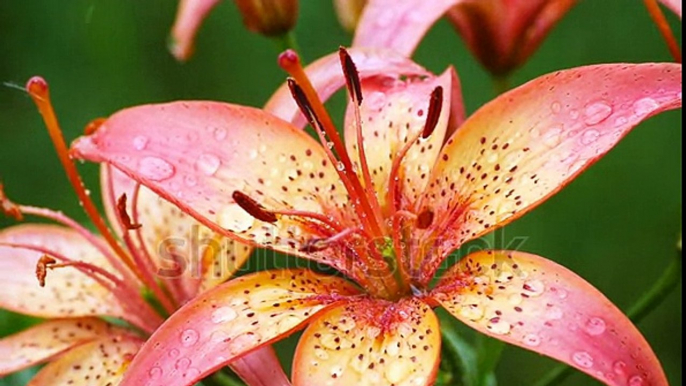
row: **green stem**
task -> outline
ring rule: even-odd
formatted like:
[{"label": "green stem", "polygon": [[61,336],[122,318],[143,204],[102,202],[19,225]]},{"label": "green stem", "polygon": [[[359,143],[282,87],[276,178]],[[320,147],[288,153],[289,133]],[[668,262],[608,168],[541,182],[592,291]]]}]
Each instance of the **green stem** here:
[{"label": "green stem", "polygon": [[282,52],[288,49],[291,49],[299,53],[299,45],[298,45],[295,33],[292,30],[284,34],[273,38],[273,42],[274,41],[279,52]]},{"label": "green stem", "polygon": [[[681,278],[681,268],[682,264],[681,247],[681,237],[678,244],[678,251],[662,275],[644,295],[639,298],[637,302],[632,305],[627,312],[627,316],[635,323],[640,321],[653,310],[662,303],[666,297],[678,284]],[[564,364],[559,364],[551,370],[540,380],[534,386],[546,386],[559,383],[575,372],[575,369]]]},{"label": "green stem", "polygon": [[494,91],[496,96],[500,95],[506,92],[510,89],[510,79],[508,75],[494,75],[492,78]]},{"label": "green stem", "polygon": [[203,379],[202,383],[206,386],[245,386],[245,384],[240,381],[235,379],[222,371],[218,371],[209,377]]}]

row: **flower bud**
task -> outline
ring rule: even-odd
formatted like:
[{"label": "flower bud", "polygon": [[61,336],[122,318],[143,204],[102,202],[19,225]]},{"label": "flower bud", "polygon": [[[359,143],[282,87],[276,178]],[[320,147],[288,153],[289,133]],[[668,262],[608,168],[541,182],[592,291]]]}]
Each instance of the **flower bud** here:
[{"label": "flower bud", "polygon": [[243,17],[244,24],[248,30],[271,37],[283,35],[293,28],[296,22],[298,14],[298,0],[234,0]]}]

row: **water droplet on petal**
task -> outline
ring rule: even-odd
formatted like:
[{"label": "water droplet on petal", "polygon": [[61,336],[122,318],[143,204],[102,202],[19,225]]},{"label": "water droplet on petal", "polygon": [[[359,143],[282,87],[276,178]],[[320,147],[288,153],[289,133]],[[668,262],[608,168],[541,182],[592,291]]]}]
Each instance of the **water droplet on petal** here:
[{"label": "water droplet on petal", "polygon": [[220,323],[224,323],[233,320],[237,317],[237,312],[233,308],[226,306],[219,308],[212,312],[211,317],[212,322],[216,324]]},{"label": "water droplet on petal", "polygon": [[213,133],[215,140],[219,141],[223,141],[227,136],[227,130],[224,128],[220,127],[216,127],[215,129],[214,127]]},{"label": "water droplet on petal", "polygon": [[568,295],[568,294],[567,290],[560,288],[558,288],[557,293],[558,298],[562,299],[566,299]]},{"label": "water droplet on petal", "polygon": [[259,153],[258,152],[256,149],[251,149],[248,154],[250,159],[255,159],[257,158]]},{"label": "water droplet on petal", "polygon": [[545,313],[545,317],[549,320],[561,320],[564,314],[562,310],[558,307],[553,306],[548,308]]},{"label": "water droplet on petal", "polygon": [[551,104],[551,109],[553,113],[558,114],[561,110],[561,105],[559,102],[555,102]]},{"label": "water droplet on petal", "polygon": [[191,363],[191,359],[190,359],[187,357],[182,357],[176,361],[174,365],[175,369],[179,370],[183,370],[187,368]]},{"label": "water droplet on petal", "polygon": [[330,141],[326,143],[326,145],[329,149],[333,148],[333,144],[334,146],[333,142]]},{"label": "water droplet on petal", "polygon": [[657,109],[659,105],[655,100],[649,97],[645,97],[635,102],[633,106],[635,114],[639,116],[643,116],[648,114]]},{"label": "water droplet on petal", "polygon": [[212,154],[205,153],[200,156],[196,162],[196,168],[201,172],[209,176],[214,175],[217,171],[221,164],[220,160],[217,156]]},{"label": "water droplet on petal", "polygon": [[329,355],[326,350],[321,348],[322,347],[316,347],[314,350],[314,354],[317,358],[322,360],[324,361],[329,359]]},{"label": "water droplet on petal", "polygon": [[637,375],[636,375],[632,377],[631,377],[628,382],[628,386],[640,386],[644,385],[644,380],[641,376]]},{"label": "water droplet on petal", "polygon": [[576,120],[579,116],[579,111],[577,110],[570,110],[569,114],[571,119],[574,120]]},{"label": "water droplet on petal", "polygon": [[585,325],[585,329],[588,334],[594,336],[600,335],[604,333],[606,329],[606,324],[604,320],[598,317],[593,317],[588,320]]},{"label": "water droplet on petal", "polygon": [[229,205],[221,209],[216,222],[222,227],[237,232],[243,232],[251,228],[255,221],[255,219],[247,212],[237,205]]},{"label": "water droplet on petal", "polygon": [[210,340],[213,342],[222,342],[226,341],[229,337],[228,333],[222,330],[218,330],[213,332],[210,334]]},{"label": "water droplet on petal", "polygon": [[496,317],[489,320],[487,327],[492,333],[500,335],[508,334],[511,329],[511,324],[501,319]]},{"label": "water droplet on petal", "polygon": [[337,162],[336,167],[337,170],[340,171],[344,171],[345,169],[344,164],[341,162]]},{"label": "water droplet on petal", "polygon": [[149,371],[148,373],[150,380],[154,380],[158,379],[162,376],[163,372],[163,370],[159,367],[152,367]]},{"label": "water droplet on petal", "polygon": [[184,182],[187,186],[192,187],[196,185],[197,185],[197,180],[195,176],[191,175],[186,175],[184,178]]},{"label": "water droplet on petal", "polygon": [[544,144],[550,147],[553,147],[558,145],[561,141],[562,137],[561,138],[562,129],[558,127],[553,127],[545,132],[543,139]]},{"label": "water droplet on petal", "polygon": [[618,375],[623,375],[627,366],[625,362],[621,361],[618,361],[613,364],[613,371]]},{"label": "water droplet on petal", "polygon": [[390,384],[397,384],[405,380],[410,373],[413,368],[413,366],[405,360],[398,359],[390,362],[386,368],[385,373],[385,377]]},{"label": "water droplet on petal", "polygon": [[188,378],[194,379],[195,378],[199,375],[200,375],[200,370],[199,370],[196,368],[189,368],[183,375],[183,377]]},{"label": "water droplet on petal", "polygon": [[592,130],[589,130],[585,131],[581,137],[581,143],[584,145],[589,145],[597,141],[600,136],[600,134],[598,130],[590,129]]},{"label": "water droplet on petal", "polygon": [[473,321],[479,320],[484,317],[484,308],[477,304],[464,304],[460,309],[460,314],[466,318]]},{"label": "water droplet on petal", "polygon": [[149,141],[149,139],[145,136],[136,136],[133,140],[133,145],[135,149],[140,151],[141,150],[145,149]]},{"label": "water droplet on petal", "polygon": [[529,296],[538,296],[542,294],[545,290],[545,285],[539,280],[528,280],[523,284],[523,288]]},{"label": "water droplet on petal", "polygon": [[181,337],[181,342],[183,346],[188,347],[193,345],[198,341],[199,337],[199,335],[197,331],[192,329],[187,329],[182,332]]},{"label": "water droplet on petal", "polygon": [[169,351],[168,355],[172,358],[177,357],[180,353],[181,352],[177,349],[173,349]]},{"label": "water droplet on petal", "polygon": [[584,122],[588,125],[595,125],[605,120],[611,115],[612,111],[612,107],[605,103],[599,102],[588,105],[585,110],[585,118]]},{"label": "water droplet on petal", "polygon": [[581,352],[575,352],[572,356],[572,361],[579,366],[583,368],[589,368],[593,367],[594,363],[594,360],[592,356],[587,352],[579,351]]},{"label": "water droplet on petal", "polygon": [[170,178],[174,175],[175,171],[174,167],[166,161],[156,157],[146,157],[141,159],[139,165],[139,172],[143,177],[153,181],[162,181]]},{"label": "water droplet on petal", "polygon": [[524,344],[531,347],[536,347],[540,345],[541,341],[541,339],[539,335],[535,334],[527,334],[524,338]]}]

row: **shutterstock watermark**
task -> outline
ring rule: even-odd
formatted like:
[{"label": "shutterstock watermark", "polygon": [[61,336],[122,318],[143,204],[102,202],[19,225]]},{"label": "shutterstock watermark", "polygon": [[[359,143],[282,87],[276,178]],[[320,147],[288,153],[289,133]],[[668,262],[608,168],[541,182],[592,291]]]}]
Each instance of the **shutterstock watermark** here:
[{"label": "shutterstock watermark", "polygon": [[[206,237],[199,226],[193,226],[187,235],[167,238],[161,241],[154,252],[153,260],[157,262],[157,276],[167,278],[176,278],[184,276],[199,278],[203,276],[203,265],[211,270],[210,274],[216,277],[225,277],[229,273],[251,272],[264,267],[273,259],[282,259],[279,266],[287,268],[307,268],[319,270],[332,270],[331,266],[316,258],[326,256],[333,257],[347,269],[352,269],[364,260],[359,253],[376,253],[377,267],[366,266],[366,271],[371,275],[389,275],[395,268],[387,263],[395,259],[393,246],[389,237],[370,241],[355,237],[348,238],[310,252],[316,259],[287,259],[266,248],[255,248],[246,262],[239,267],[240,259],[235,258],[245,251],[245,245],[237,243],[226,237]],[[437,262],[437,269],[445,268],[451,263],[447,256],[455,250],[455,237],[443,236],[431,239],[403,240],[402,247],[406,253],[419,259],[432,257],[426,260]],[[529,237],[509,234],[506,229],[498,229],[486,236],[469,242],[460,247],[459,251],[463,256],[482,250],[504,250],[517,251],[522,249]],[[265,242],[269,244],[277,244],[277,238]],[[281,244],[288,245],[288,240],[281,240]],[[204,261],[213,264],[203,264]]]}]

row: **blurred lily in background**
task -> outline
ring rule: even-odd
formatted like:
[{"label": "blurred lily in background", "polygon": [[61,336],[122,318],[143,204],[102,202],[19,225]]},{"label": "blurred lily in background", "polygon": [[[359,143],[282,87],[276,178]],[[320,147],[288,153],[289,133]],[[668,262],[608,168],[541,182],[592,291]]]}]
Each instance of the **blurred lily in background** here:
[{"label": "blurred lily in background", "polygon": [[[234,0],[242,16],[244,24],[248,30],[270,37],[279,37],[288,33],[296,24],[298,13],[298,0]],[[193,52],[195,37],[202,23],[212,9],[218,4],[221,0],[180,0],[175,22],[171,30],[169,49],[177,60],[184,61],[189,59]]]},{"label": "blurred lily in background", "polygon": [[[60,159],[82,205],[101,235],[97,235],[59,211],[11,203],[0,187],[0,208],[7,214],[20,219],[24,216],[36,216],[59,224],[23,224],[0,230],[0,279],[5,284],[0,296],[0,307],[16,312],[49,320],[16,334],[0,339],[0,376],[48,361],[31,381],[31,385],[69,384],[73,385],[118,384],[128,365],[147,337],[163,322],[164,318],[195,296],[223,282],[239,268],[251,253],[249,246],[218,236],[186,214],[121,173],[103,166],[101,175],[103,198],[106,214],[112,227],[108,227],[89,196],[68,153],[50,101],[47,82],[37,76],[29,81],[26,88],[41,112]],[[250,385],[284,385],[288,382],[270,346],[230,365]],[[175,361],[175,375],[180,378],[194,377],[189,358],[171,353]],[[145,147],[145,140],[139,137],[135,146]],[[254,362],[267,367],[257,371]],[[96,121],[86,130],[91,130],[101,122]],[[153,169],[160,165],[148,164]]]},{"label": "blurred lily in background", "polygon": [[[333,267],[347,278],[324,275],[308,269],[289,269],[260,272],[224,283],[200,295],[177,311],[150,337],[127,370],[122,385],[191,385],[222,366],[306,327],[295,353],[292,381],[296,384],[425,385],[433,383],[440,359],[440,327],[432,308],[440,306],[478,332],[562,361],[609,385],[668,384],[657,358],[633,324],[602,294],[569,270],[541,257],[517,251],[483,251],[468,255],[431,283],[449,254],[464,244],[522,216],[562,188],[612,148],[631,129],[650,116],[681,106],[681,64],[608,64],[576,68],[545,75],[500,96],[465,119],[458,79],[452,68],[438,77],[400,57],[387,60],[387,71],[368,72],[381,61],[365,50],[341,51],[303,69],[293,51],[282,54],[280,64],[292,77],[261,110],[227,103],[192,101],[133,107],[118,112],[71,146],[73,157],[110,165],[168,200],[214,232],[239,241],[299,256]],[[343,142],[322,102],[345,83],[352,99],[346,114]],[[170,352],[191,359],[193,376],[178,378]],[[304,118],[315,130],[321,145],[300,129]],[[170,139],[198,134],[182,145]],[[339,56],[344,75],[333,71]],[[219,140],[213,134],[218,130],[228,133]],[[144,137],[146,146],[135,146]]]}]

